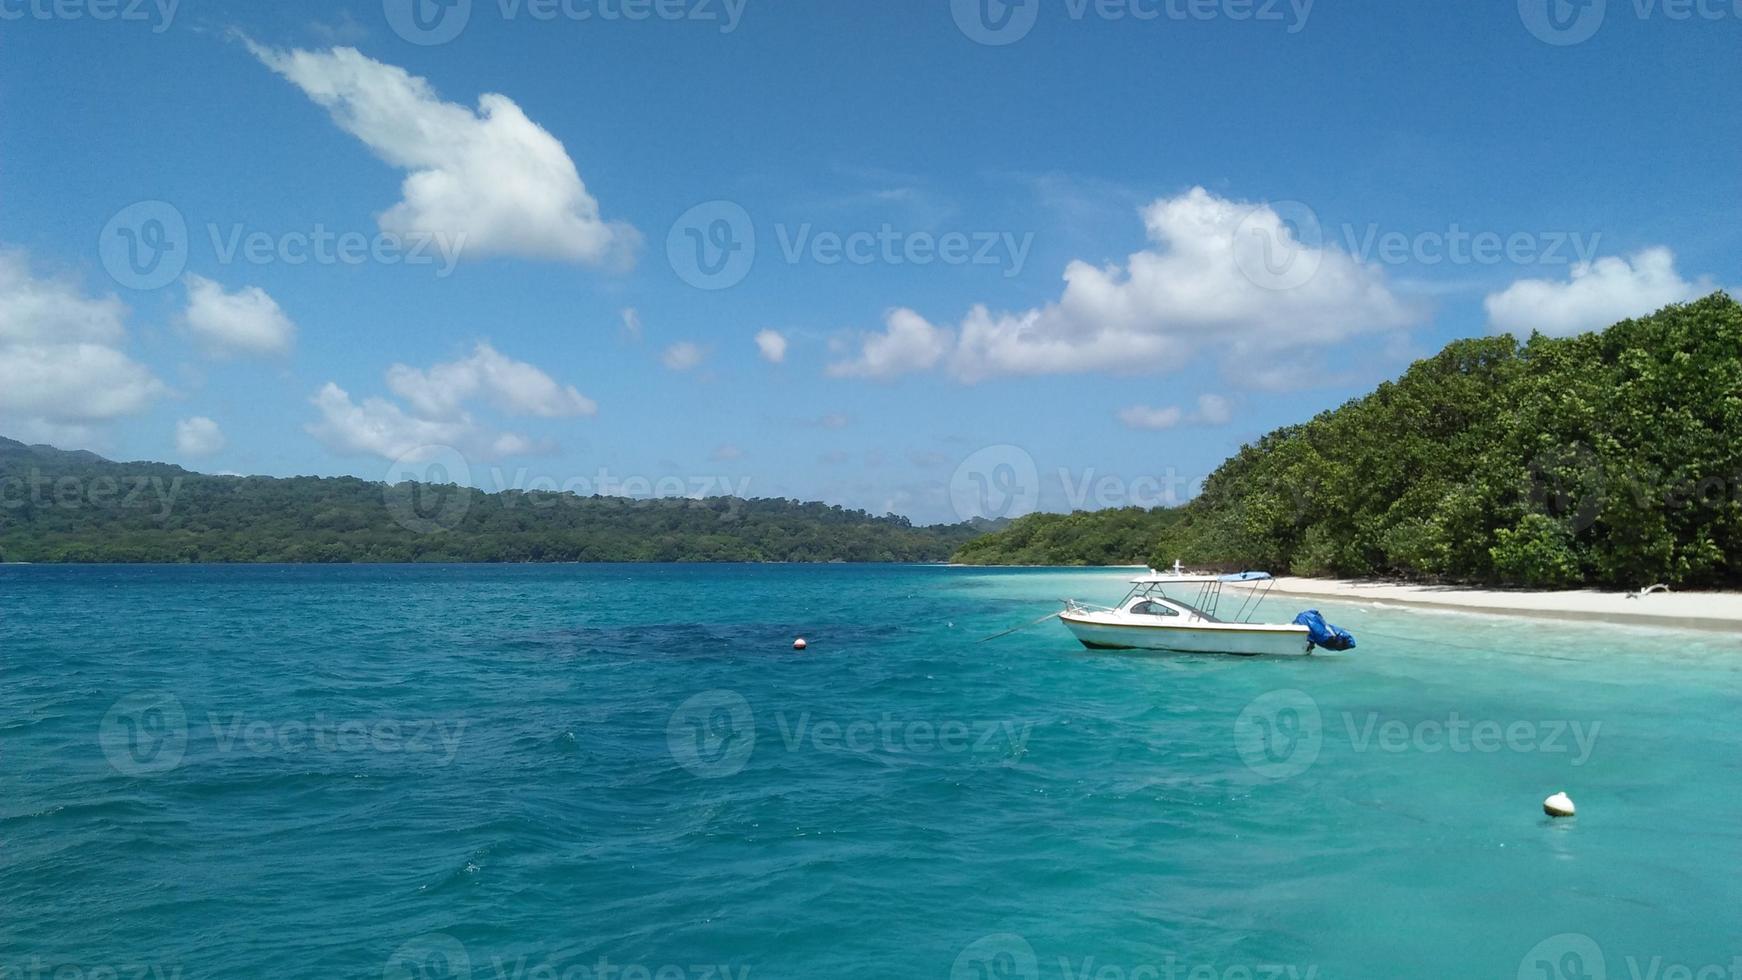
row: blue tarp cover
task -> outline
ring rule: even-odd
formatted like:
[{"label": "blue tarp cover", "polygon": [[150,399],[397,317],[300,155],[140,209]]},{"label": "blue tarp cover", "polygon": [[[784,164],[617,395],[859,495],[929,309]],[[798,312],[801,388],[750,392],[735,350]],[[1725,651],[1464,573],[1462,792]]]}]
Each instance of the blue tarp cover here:
[{"label": "blue tarp cover", "polygon": [[1294,624],[1308,627],[1310,640],[1314,645],[1335,651],[1341,651],[1355,648],[1356,644],[1355,638],[1346,630],[1327,624],[1319,611],[1315,609],[1302,612],[1293,620]]}]

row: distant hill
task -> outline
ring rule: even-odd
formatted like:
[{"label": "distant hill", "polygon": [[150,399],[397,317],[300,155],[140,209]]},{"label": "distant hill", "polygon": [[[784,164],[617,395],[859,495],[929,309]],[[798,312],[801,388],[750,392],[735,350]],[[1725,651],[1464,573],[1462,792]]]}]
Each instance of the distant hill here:
[{"label": "distant hill", "polygon": [[393,486],[351,478],[211,476],[156,462],[115,462],[85,451],[72,452],[0,438],[0,562],[225,562],[584,561],[617,562],[675,561],[939,562],[984,529],[979,523],[916,527],[904,518],[784,499],[639,499],[512,491],[491,494],[457,487],[406,483]]}]

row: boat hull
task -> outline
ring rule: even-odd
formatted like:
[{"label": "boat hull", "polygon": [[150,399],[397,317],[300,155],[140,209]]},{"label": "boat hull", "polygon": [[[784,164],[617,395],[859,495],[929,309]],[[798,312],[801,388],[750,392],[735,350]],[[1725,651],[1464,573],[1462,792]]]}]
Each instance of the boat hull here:
[{"label": "boat hull", "polygon": [[1106,649],[1255,656],[1303,656],[1312,652],[1305,627],[1290,625],[1204,623],[1200,624],[1156,625],[1119,622],[1067,614],[1059,616],[1062,622],[1084,646],[1093,649]]}]

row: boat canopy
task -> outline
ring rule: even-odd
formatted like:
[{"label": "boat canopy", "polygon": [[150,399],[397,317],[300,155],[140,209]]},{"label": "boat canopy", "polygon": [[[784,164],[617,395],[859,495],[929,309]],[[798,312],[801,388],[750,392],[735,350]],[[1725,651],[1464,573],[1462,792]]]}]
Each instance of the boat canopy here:
[{"label": "boat canopy", "polygon": [[1131,579],[1131,584],[1139,585],[1233,583],[1266,581],[1272,579],[1271,573],[1260,571],[1250,571],[1228,574],[1201,574],[1168,572],[1163,574],[1152,571],[1147,575]]}]

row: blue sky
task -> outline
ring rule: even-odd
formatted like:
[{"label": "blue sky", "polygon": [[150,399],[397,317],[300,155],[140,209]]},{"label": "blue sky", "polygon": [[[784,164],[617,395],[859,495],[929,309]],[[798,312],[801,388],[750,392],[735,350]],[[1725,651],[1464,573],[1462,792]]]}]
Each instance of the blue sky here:
[{"label": "blue sky", "polygon": [[[273,4],[0,1],[0,434],[217,472],[383,476],[456,471],[477,485],[792,496],[936,520],[1180,498],[1243,442],[1352,398],[1453,338],[1510,329],[1571,333],[1741,282],[1742,6],[1637,0],[1417,4],[1142,0],[839,4],[709,0],[475,0]],[[310,252],[321,232],[361,250],[347,260]]]}]

